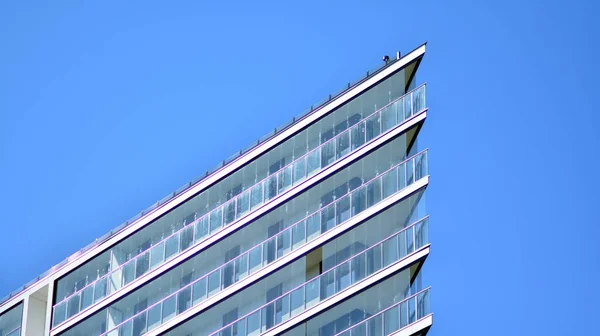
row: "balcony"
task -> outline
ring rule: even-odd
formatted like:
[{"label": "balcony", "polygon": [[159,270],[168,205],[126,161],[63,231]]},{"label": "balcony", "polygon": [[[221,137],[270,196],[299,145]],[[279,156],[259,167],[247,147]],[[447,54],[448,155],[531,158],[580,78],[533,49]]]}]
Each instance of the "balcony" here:
[{"label": "balcony", "polygon": [[[415,223],[377,244],[339,264],[335,267],[277,298],[235,321],[210,334],[210,336],[253,335],[258,335],[269,331],[277,326],[345,290],[359,283],[390,266],[412,255],[428,244],[428,220],[426,218]],[[414,302],[408,299],[407,304]],[[173,331],[170,335],[177,335]]]},{"label": "balcony", "polygon": [[406,336],[413,335],[419,332],[425,334],[431,325],[431,321],[428,323],[421,323],[423,326],[417,326],[422,322],[431,317],[430,296],[430,287],[419,292],[351,327],[335,335],[336,336],[355,336],[378,335],[401,335]]}]

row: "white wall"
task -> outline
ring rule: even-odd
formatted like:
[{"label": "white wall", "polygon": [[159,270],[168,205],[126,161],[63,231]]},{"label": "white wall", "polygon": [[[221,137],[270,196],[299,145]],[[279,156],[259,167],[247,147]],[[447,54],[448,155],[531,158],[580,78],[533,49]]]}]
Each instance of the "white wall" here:
[{"label": "white wall", "polygon": [[23,324],[22,335],[27,336],[37,336],[46,335],[46,320],[48,304],[47,305],[48,295],[48,290],[49,286],[46,286],[25,298],[24,303]]}]

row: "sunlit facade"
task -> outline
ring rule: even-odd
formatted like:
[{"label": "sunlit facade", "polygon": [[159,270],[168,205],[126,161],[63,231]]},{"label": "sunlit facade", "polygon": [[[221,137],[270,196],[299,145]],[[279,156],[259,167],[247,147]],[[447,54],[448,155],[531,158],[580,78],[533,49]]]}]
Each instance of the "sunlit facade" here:
[{"label": "sunlit facade", "polygon": [[430,289],[422,285],[421,268],[429,253],[429,218],[425,208],[425,198],[429,180],[428,151],[420,146],[418,137],[427,116],[426,86],[417,82],[415,76],[425,52],[423,45],[403,56],[397,55],[355,83],[348,83],[345,89],[221,163],[212,171],[193,181],[54,267],[0,302],[0,335],[111,336],[168,335],[172,336],[299,335],[425,335],[431,326]]}]

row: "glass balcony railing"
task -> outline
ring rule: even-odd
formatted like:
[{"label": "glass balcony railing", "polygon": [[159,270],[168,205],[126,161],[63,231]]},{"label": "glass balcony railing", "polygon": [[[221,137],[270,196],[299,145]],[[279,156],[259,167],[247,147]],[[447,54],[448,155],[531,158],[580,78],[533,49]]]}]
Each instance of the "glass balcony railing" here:
[{"label": "glass balcony railing", "polygon": [[76,314],[158,266],[228,225],[312,175],[348,155],[353,151],[390,129],[423,112],[426,106],[425,95],[425,83],[370,115],[336,136],[277,171],[219,207],[192,222],[109,272],[53,306],[53,328]]},{"label": "glass balcony railing", "polygon": [[403,259],[428,243],[428,220],[424,219],[407,227],[399,232],[364,251],[350,258],[315,278],[260,307],[245,316],[210,334],[210,336],[255,335],[265,332],[309,308],[370,276],[397,261]]},{"label": "glass balcony railing", "polygon": [[[123,322],[103,335],[126,335],[133,336],[133,325],[141,326],[135,329],[144,332],[149,331],[192,307],[197,305],[224,289],[254,273],[260,269],[295,250],[368,208],[419,180],[428,174],[427,161],[427,149],[389,169],[328,205],[311,214],[272,237],[261,243],[211,272],[205,275]],[[185,305],[180,301],[185,300]]]},{"label": "glass balcony railing", "polygon": [[355,336],[378,335],[389,335],[398,331],[418,321],[431,314],[430,299],[430,291],[431,287],[429,287],[376,314],[361,322],[335,335],[336,336]]},{"label": "glass balcony railing", "polygon": [[6,336],[21,336],[21,327],[18,327],[18,328],[7,333]]}]

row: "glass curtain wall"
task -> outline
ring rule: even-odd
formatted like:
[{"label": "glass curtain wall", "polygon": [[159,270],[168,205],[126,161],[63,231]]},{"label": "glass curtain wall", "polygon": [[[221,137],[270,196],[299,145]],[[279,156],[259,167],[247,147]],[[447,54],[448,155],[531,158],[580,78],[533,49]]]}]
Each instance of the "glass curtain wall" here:
[{"label": "glass curtain wall", "polygon": [[[339,197],[343,196],[349,200],[348,192],[355,189],[363,190],[360,186],[365,182],[373,179],[379,174],[400,163],[405,156],[406,150],[406,135],[395,138],[390,142],[315,186],[297,197],[254,222],[249,225],[255,227],[257,223],[264,223],[259,226],[265,228],[268,235],[274,235],[301,219],[332,203],[339,203]],[[147,284],[113,305],[121,307],[118,311],[124,311],[117,320],[121,321],[138,312],[136,309],[131,310],[127,308],[133,306],[138,300],[146,300],[144,309],[155,302],[180,288],[187,286],[190,282],[202,277],[211,267],[201,267],[206,263],[212,266],[211,262],[218,260],[221,255],[217,254],[211,256],[202,252],[189,261],[179,266],[157,279]],[[319,231],[325,231],[335,224],[337,218],[341,221],[347,216],[340,213],[336,216],[334,211],[331,216],[327,213],[317,214]],[[260,259],[262,264],[271,263],[282,251],[290,248],[282,245],[278,246],[273,244],[261,253]],[[218,291],[227,287],[225,269],[206,280],[219,285],[213,290]],[[225,258],[233,258],[242,251],[235,247],[233,252],[226,252]],[[369,201],[368,190],[364,189],[364,199],[369,203],[374,203],[376,199]],[[224,250],[214,249],[218,254]],[[352,209],[348,208],[347,213],[351,213]],[[359,208],[366,208],[366,203]],[[226,246],[220,242],[216,245]],[[106,314],[106,312],[100,312],[96,314]]]},{"label": "glass curtain wall", "polygon": [[[287,293],[254,310],[250,313],[239,319],[210,334],[222,336],[231,335],[232,332],[242,330],[241,334],[255,334],[265,332],[308,309],[358,283],[411,254],[428,243],[427,234],[428,230],[427,219],[411,225],[397,234],[381,242],[358,254]],[[271,319],[275,320],[274,324],[264,323]]]},{"label": "glass curtain wall", "polygon": [[[361,255],[362,252],[380,244],[384,238],[392,236],[396,233],[406,232],[417,224],[423,227],[423,220],[407,224],[410,220],[419,216],[422,191],[378,214],[362,224],[310,253],[305,258],[306,272],[304,276],[305,280],[316,279],[317,283],[321,283],[320,279],[329,277],[318,276],[328,271],[312,273],[314,266],[335,258],[347,260],[353,256]],[[265,303],[270,301],[266,296],[261,304],[256,302],[248,303],[244,301],[245,291],[254,291],[253,286],[233,296],[169,332],[169,336],[183,336],[195,330],[201,335],[205,335],[227,324],[216,323],[224,312],[236,309],[241,313],[247,313]],[[233,332],[232,328],[242,336],[248,325],[252,325],[254,321],[262,320],[264,328],[270,328],[282,320],[286,314],[289,318],[290,311],[289,306],[300,308],[299,303],[310,301],[309,296],[302,295],[298,296],[299,290],[294,290],[290,296],[280,296],[286,292],[281,292],[279,296],[282,300],[278,300],[276,304],[269,305],[263,309],[263,315],[243,319],[243,323],[228,329]],[[329,285],[315,287],[311,292],[319,296],[328,297]],[[343,277],[338,277],[338,281],[345,281]],[[369,254],[371,261],[374,254]],[[271,296],[271,301],[278,297]],[[225,329],[224,334],[229,333]],[[245,315],[239,313],[240,317]]]},{"label": "glass curtain wall", "polygon": [[23,309],[23,304],[21,303],[16,306],[6,311],[0,315],[0,336],[21,336],[21,329]]},{"label": "glass curtain wall", "polygon": [[[388,309],[404,302],[411,297],[410,280],[414,275],[409,268],[356,295],[284,333],[285,336],[312,336],[327,335],[332,336],[345,331],[349,328],[353,328],[352,335],[387,335],[394,331],[398,330],[404,319],[396,318]],[[387,318],[383,322],[383,314]]]},{"label": "glass curtain wall", "polygon": [[281,144],[146,227],[58,281],[53,325],[57,325],[112,292],[127,284],[190,246],[196,238],[191,230],[183,230],[200,222],[207,228],[199,235],[203,238],[249,213],[253,209],[273,198],[304,179],[343,157],[388,129],[423,111],[425,107],[425,95],[424,86],[404,96],[404,75],[402,71],[390,77]]}]

